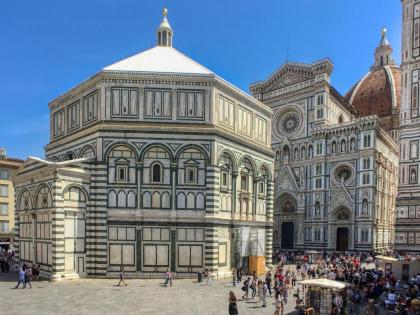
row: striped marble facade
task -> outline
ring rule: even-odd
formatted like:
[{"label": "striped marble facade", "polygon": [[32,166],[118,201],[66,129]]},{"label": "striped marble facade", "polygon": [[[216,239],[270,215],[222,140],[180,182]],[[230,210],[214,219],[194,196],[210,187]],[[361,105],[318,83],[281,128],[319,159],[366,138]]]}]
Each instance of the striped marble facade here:
[{"label": "striped marble facade", "polygon": [[[273,164],[274,154],[271,149],[271,109],[215,75],[209,74],[146,73],[104,70],[50,103],[51,117],[50,143],[46,146],[46,160],[30,158],[25,162],[16,179],[17,200],[16,215],[17,221],[16,236],[19,259],[29,264],[41,264],[42,275],[54,279],[86,276],[91,277],[113,277],[123,268],[130,277],[159,277],[167,269],[171,269],[177,277],[188,276],[208,268],[218,276],[230,275],[232,268],[246,267],[249,256],[265,256],[267,265],[271,265],[273,213]],[[48,220],[50,235],[37,234],[40,224],[37,215],[41,211],[49,214],[41,219]],[[49,188],[46,203],[37,202],[45,197],[39,194],[40,186]],[[43,242],[48,244],[38,250],[34,250]]]}]

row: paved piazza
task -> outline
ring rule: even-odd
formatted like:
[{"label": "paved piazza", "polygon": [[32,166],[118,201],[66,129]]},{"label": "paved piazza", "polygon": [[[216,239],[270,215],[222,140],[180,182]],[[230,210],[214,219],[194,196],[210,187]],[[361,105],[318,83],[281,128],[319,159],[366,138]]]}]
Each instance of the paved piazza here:
[{"label": "paved piazza", "polygon": [[[151,280],[127,279],[128,287],[116,287],[117,279],[94,279],[72,280],[57,282],[40,281],[32,283],[33,289],[13,289],[17,281],[17,275],[11,273],[6,275],[0,273],[0,314],[9,315],[41,314],[46,315],[51,314],[70,315],[89,314],[172,314],[213,315],[228,314],[228,292],[233,288],[228,279],[214,281],[214,286],[209,287],[204,283],[197,283],[196,279],[175,280],[172,288],[162,288],[163,280]],[[242,301],[238,302],[239,314],[268,314],[272,315],[274,311],[273,298],[267,297],[267,308],[262,308],[260,303],[256,303],[256,299],[248,302]],[[296,314],[293,310],[294,300],[286,305],[286,314]],[[243,295],[238,284],[234,290],[237,296]]]}]

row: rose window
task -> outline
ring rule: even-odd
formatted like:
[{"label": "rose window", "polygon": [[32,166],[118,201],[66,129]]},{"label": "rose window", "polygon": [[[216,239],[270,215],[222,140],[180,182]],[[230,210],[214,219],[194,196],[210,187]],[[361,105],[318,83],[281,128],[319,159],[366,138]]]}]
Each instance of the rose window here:
[{"label": "rose window", "polygon": [[280,122],[280,126],[282,134],[290,135],[294,133],[299,129],[301,120],[298,114],[294,112],[289,112],[284,115]]},{"label": "rose window", "polygon": [[342,165],[335,170],[335,178],[337,182],[345,182],[351,178],[352,174],[352,170],[350,167],[346,165]]}]

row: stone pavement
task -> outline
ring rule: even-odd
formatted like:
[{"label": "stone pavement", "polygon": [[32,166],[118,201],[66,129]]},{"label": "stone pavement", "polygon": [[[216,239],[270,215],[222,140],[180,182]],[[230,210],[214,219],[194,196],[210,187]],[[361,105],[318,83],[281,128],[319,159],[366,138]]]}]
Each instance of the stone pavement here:
[{"label": "stone pavement", "polygon": [[[69,280],[61,282],[53,282],[41,281],[32,283],[32,289],[14,289],[17,282],[17,274],[13,273],[5,274],[0,273],[0,314],[5,315],[41,315],[81,315],[135,314],[220,315],[228,314],[228,292],[233,288],[230,280],[215,280],[213,286],[209,287],[204,283],[197,283],[196,279],[180,280],[174,280],[174,286],[166,288],[162,286],[163,281],[155,280],[127,279],[128,287],[117,287],[118,279],[95,279]],[[263,308],[256,300],[246,301],[239,301],[238,306],[240,315],[264,315],[268,314],[272,315],[274,311],[273,298],[267,297],[267,307]],[[286,307],[284,314],[293,314],[294,301],[292,297]],[[235,294],[239,297],[243,294],[240,283],[234,289]]]}]

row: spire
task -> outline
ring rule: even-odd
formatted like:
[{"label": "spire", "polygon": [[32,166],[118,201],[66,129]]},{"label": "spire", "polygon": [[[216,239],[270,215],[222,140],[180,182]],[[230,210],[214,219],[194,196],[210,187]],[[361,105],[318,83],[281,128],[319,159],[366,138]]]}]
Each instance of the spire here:
[{"label": "spire", "polygon": [[387,38],[387,30],[384,26],[381,31],[381,38],[378,46],[375,50],[375,62],[373,66],[370,68],[373,69],[389,65],[393,66],[395,63],[392,54],[393,50]]},{"label": "spire", "polygon": [[158,46],[167,47],[172,47],[172,40],[173,32],[171,27],[167,19],[167,15],[168,11],[165,7],[162,12],[163,16],[163,19],[157,31],[158,38],[157,39],[157,44]]}]

